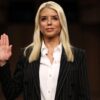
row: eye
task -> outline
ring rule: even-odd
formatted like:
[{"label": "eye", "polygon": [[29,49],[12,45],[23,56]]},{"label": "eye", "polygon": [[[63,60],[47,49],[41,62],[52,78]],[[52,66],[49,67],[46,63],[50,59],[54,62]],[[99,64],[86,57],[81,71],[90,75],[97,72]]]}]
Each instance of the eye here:
[{"label": "eye", "polygon": [[59,20],[58,16],[53,16],[52,19],[55,20]]},{"label": "eye", "polygon": [[48,18],[45,17],[42,17],[41,16],[40,21],[44,21]]}]

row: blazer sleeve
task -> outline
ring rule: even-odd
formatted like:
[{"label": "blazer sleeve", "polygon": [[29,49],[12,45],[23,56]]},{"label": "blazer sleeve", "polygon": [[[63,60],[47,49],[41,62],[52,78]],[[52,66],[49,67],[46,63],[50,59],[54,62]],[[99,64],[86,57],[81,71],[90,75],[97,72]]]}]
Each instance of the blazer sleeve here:
[{"label": "blazer sleeve", "polygon": [[22,64],[26,62],[22,59],[20,60],[19,60],[16,66],[16,70],[15,71],[13,77],[11,77],[10,66],[10,64],[8,63],[4,66],[2,67],[4,68],[0,68],[0,80],[2,87],[2,89],[7,100],[13,100],[22,92],[23,88],[23,67],[25,66]]},{"label": "blazer sleeve", "polygon": [[78,58],[79,62],[79,100],[90,100],[90,96],[89,85],[88,78],[87,69],[87,65],[86,60],[85,51],[81,50],[79,53],[79,60]]}]

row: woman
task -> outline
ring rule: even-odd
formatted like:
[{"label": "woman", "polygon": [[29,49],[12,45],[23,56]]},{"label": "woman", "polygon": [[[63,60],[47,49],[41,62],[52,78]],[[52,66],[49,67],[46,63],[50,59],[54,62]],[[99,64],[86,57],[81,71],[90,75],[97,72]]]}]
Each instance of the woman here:
[{"label": "woman", "polygon": [[13,46],[9,44],[9,39],[7,35],[5,34],[1,35],[0,44],[0,67],[1,65],[0,72],[0,77],[3,89],[4,92],[7,99],[8,100],[13,100],[20,95],[21,92],[23,92],[24,98],[24,100],[90,100],[89,97],[88,85],[87,78],[87,73],[85,60],[84,51],[75,47],[71,46],[69,39],[68,33],[68,29],[65,15],[61,6],[58,4],[52,1],[48,1],[40,5],[35,18],[35,28],[34,32],[33,41],[30,45],[25,48],[23,56],[20,59],[17,64],[15,72],[13,76],[13,78],[11,78],[10,73],[8,60],[9,60],[12,54],[11,50]]}]

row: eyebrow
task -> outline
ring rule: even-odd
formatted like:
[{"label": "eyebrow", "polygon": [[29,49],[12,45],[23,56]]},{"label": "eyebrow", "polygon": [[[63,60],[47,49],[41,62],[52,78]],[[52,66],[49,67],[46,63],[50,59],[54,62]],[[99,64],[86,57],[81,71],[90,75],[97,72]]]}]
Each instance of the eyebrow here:
[{"label": "eyebrow", "polygon": [[[57,15],[52,15],[54,16],[50,16],[53,17],[60,17]],[[48,17],[44,15],[42,16],[40,15],[40,17],[46,17]]]}]

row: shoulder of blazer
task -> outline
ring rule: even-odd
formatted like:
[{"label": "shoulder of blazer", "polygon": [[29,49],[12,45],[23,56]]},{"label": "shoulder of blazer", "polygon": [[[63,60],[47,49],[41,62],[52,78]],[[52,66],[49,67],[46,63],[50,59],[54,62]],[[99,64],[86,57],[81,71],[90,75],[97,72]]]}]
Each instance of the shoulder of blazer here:
[{"label": "shoulder of blazer", "polygon": [[25,48],[21,48],[20,52],[20,56],[25,58],[28,59],[33,48],[31,47],[30,47],[26,49],[26,55],[24,55],[24,52]]},{"label": "shoulder of blazer", "polygon": [[28,48],[26,51],[26,55],[24,55],[24,52],[25,48],[21,48],[20,50],[19,57],[17,58],[19,58],[17,62],[17,64],[22,64],[20,65],[26,64],[27,61],[28,63],[28,58],[31,52],[32,48]]},{"label": "shoulder of blazer", "polygon": [[81,60],[84,56],[85,58],[85,50],[80,48],[74,47],[72,47],[73,55],[74,53],[74,58],[75,60],[79,60],[80,59]]}]

